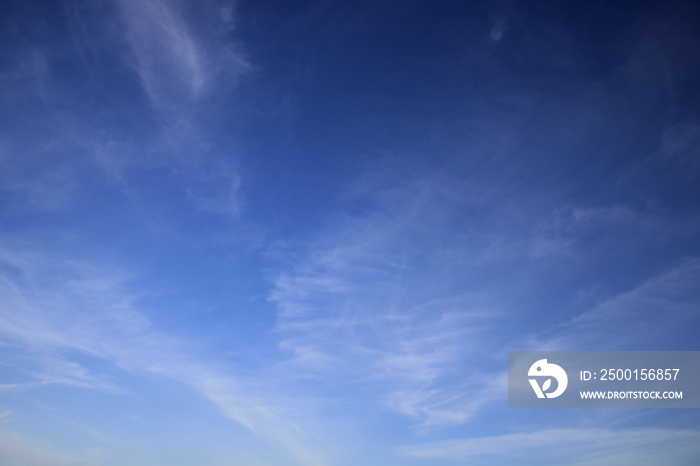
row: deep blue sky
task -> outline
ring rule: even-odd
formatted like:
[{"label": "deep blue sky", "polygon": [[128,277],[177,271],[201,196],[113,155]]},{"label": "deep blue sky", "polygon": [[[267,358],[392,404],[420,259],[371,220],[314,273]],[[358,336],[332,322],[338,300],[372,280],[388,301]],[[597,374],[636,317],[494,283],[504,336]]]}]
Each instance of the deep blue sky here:
[{"label": "deep blue sky", "polygon": [[167,0],[31,1],[0,3],[0,463],[34,466],[246,465],[661,464],[696,465],[700,459],[700,418],[695,410],[518,410],[506,408],[508,350],[700,350],[700,188],[700,8],[690,2],[596,2],[182,1]]}]

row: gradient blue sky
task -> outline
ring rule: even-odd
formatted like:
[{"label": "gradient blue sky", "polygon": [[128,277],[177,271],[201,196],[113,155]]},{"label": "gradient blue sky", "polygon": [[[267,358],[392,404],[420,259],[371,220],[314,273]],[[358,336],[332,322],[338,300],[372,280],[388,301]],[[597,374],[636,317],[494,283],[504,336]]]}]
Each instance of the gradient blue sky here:
[{"label": "gradient blue sky", "polygon": [[28,0],[0,5],[0,463],[21,466],[230,466],[555,465],[700,464],[700,410],[518,410],[506,408],[506,371],[508,350],[700,350],[700,9],[695,2],[398,1]]}]

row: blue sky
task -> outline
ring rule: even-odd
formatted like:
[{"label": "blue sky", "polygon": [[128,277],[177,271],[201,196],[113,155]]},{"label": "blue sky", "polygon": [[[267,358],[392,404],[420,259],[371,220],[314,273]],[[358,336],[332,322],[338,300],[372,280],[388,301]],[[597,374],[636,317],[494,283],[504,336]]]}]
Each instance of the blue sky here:
[{"label": "blue sky", "polygon": [[516,410],[507,408],[507,352],[514,350],[700,350],[700,113],[700,9],[689,2],[538,2],[310,1],[32,0],[0,4],[0,463],[27,466],[205,465],[210,466],[321,465],[699,464],[700,418],[697,410]]}]

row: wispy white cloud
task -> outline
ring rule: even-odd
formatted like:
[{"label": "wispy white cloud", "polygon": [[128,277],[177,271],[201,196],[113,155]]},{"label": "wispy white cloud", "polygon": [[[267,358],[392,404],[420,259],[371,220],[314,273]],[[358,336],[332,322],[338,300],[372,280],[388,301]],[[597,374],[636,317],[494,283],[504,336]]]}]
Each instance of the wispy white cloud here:
[{"label": "wispy white cloud", "polygon": [[107,391],[118,391],[119,389],[111,383],[106,377],[93,374],[89,369],[74,361],[67,360],[54,356],[48,356],[43,362],[44,370],[37,374],[40,384],[44,385],[49,384],[60,384],[74,387]]},{"label": "wispy white cloud", "polygon": [[387,405],[391,407],[396,411],[418,421],[417,430],[423,431],[440,427],[465,424],[474,420],[480,412],[496,401],[505,399],[507,390],[507,373],[497,374],[484,373],[480,374],[474,374],[457,384],[448,384],[430,389],[416,390],[415,388],[406,390],[396,389],[387,395]]},{"label": "wispy white cloud", "polygon": [[209,92],[217,89],[217,79],[234,79],[249,66],[242,54],[223,34],[227,32],[233,22],[233,11],[230,5],[221,8],[219,18],[218,35],[216,30],[195,31],[196,26],[185,21],[182,10],[185,6],[171,0],[150,0],[146,1],[118,0],[117,3],[122,13],[126,27],[126,35],[135,59],[134,68],[147,95],[156,108],[167,112],[181,111],[195,104]]},{"label": "wispy white cloud", "polygon": [[501,41],[504,35],[507,30],[508,23],[506,18],[498,18],[494,23],[489,35],[491,43],[497,43]]},{"label": "wispy white cloud", "polygon": [[[226,107],[236,107],[235,91],[240,76],[251,68],[240,46],[232,37],[231,33],[236,24],[233,4],[229,2],[212,2],[212,8],[202,10],[202,15],[187,15],[188,6],[180,2],[168,0],[114,0],[122,17],[123,31],[133,58],[131,64],[154,111],[149,118],[159,122],[158,136],[148,138],[135,148],[132,162],[142,165],[144,152],[150,157],[150,164],[165,170],[183,187],[187,198],[198,211],[237,218],[244,206],[240,190],[242,179],[237,164],[236,148],[211,133],[211,123],[218,114],[222,120],[231,118],[231,112]],[[122,153],[115,154],[113,150],[97,150],[104,165],[111,167],[123,165],[112,160],[122,158]]]},{"label": "wispy white cloud", "polygon": [[[303,420],[306,416],[272,389],[247,377],[234,377],[214,359],[205,358],[200,347],[184,337],[166,334],[154,328],[145,313],[135,305],[137,294],[127,286],[128,280],[123,274],[106,272],[82,263],[30,253],[23,254],[16,251],[0,253],[3,267],[14,270],[13,276],[6,274],[0,287],[0,336],[18,352],[26,348],[23,358],[35,358],[31,364],[22,366],[23,372],[31,377],[33,381],[1,387],[9,390],[30,389],[51,384],[58,384],[85,389],[96,389],[116,393],[129,391],[128,375],[148,374],[189,386],[220,409],[222,414],[246,427],[267,447],[289,458],[289,464],[319,465],[325,464],[320,453],[306,445],[306,433],[293,419]],[[99,359],[122,371],[110,370],[108,377],[75,360],[75,354]]]},{"label": "wispy white cloud", "polygon": [[283,339],[280,347],[293,353],[289,363],[300,378],[313,374],[324,379],[349,382],[358,379],[373,385],[374,402],[408,417],[420,428],[464,423],[471,419],[480,408],[505,395],[503,374],[486,370],[483,361],[485,343],[498,313],[484,297],[492,291],[478,288],[466,292],[459,273],[473,273],[473,265],[461,265],[469,256],[476,264],[483,263],[483,256],[465,236],[448,227],[459,211],[444,199],[443,187],[428,179],[401,182],[393,189],[374,191],[366,186],[355,186],[351,196],[369,196],[364,202],[375,207],[358,216],[341,217],[331,232],[318,240],[308,257],[277,277],[270,299],[279,309],[276,331]]},{"label": "wispy white cloud", "polygon": [[194,166],[194,177],[187,184],[187,194],[197,209],[212,214],[222,214],[237,219],[242,212],[245,204],[240,191],[242,183],[242,179],[237,167],[230,163],[221,162],[216,166]]}]

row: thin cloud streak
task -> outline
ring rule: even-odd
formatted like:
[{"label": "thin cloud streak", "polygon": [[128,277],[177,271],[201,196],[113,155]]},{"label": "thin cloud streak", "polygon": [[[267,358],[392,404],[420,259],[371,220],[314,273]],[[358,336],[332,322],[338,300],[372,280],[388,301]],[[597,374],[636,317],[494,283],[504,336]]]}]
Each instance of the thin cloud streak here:
[{"label": "thin cloud streak", "polygon": [[[697,285],[700,281],[700,260],[690,256],[678,264],[641,283],[629,290],[607,299],[556,328],[551,329],[544,334],[533,338],[536,347],[575,350],[585,348],[595,348],[599,350],[636,350],[641,347],[661,350],[670,349],[679,350],[677,336],[697,327],[700,322],[700,296]],[[621,333],[622,328],[627,329]]]},{"label": "thin cloud streak", "polygon": [[[180,112],[199,102],[207,93],[218,89],[217,79],[234,78],[249,67],[241,53],[209,31],[207,36],[194,34],[194,25],[186,23],[177,3],[167,0],[150,0],[144,1],[116,0],[123,16],[126,27],[126,35],[135,59],[134,68],[149,99],[157,109],[167,112]],[[231,17],[222,13],[220,20],[222,33],[229,28],[232,21]]]},{"label": "thin cloud streak", "polygon": [[624,429],[620,430],[587,428],[563,428],[468,439],[436,442],[429,444],[403,448],[401,452],[404,456],[437,459],[448,459],[454,461],[479,461],[479,464],[511,464],[515,461],[529,461],[535,454],[538,464],[546,465],[566,463],[576,465],[612,465],[626,463],[654,466],[660,462],[682,465],[690,465],[700,459],[700,453],[697,446],[700,441],[700,433],[692,430],[651,429]]}]

